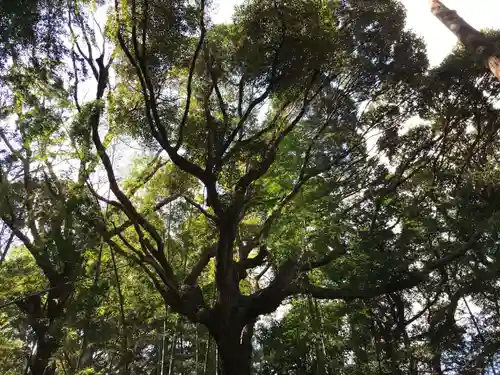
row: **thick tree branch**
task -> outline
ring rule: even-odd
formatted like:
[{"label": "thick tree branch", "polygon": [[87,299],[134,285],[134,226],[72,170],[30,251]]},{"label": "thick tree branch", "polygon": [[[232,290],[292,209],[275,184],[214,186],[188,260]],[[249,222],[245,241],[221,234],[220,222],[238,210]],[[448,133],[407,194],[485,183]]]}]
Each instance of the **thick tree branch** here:
[{"label": "thick tree branch", "polygon": [[217,248],[217,244],[213,244],[203,250],[201,254],[199,255],[198,260],[187,277],[184,280],[184,284],[191,285],[195,285],[197,282],[197,280],[205,268],[208,264],[211,258],[215,257]]},{"label": "thick tree branch", "polygon": [[256,292],[248,296],[248,302],[246,312],[246,318],[249,321],[261,315],[273,312],[280,306],[285,299],[293,294],[293,290],[290,286],[295,284],[295,282],[298,277],[298,268],[296,263],[292,261],[286,261],[279,269],[275,277],[267,287]]},{"label": "thick tree branch", "polygon": [[[426,265],[419,271],[410,272],[396,269],[394,273],[387,282],[361,289],[355,286],[346,286],[335,288],[327,288],[311,284],[308,280],[301,276],[301,271],[308,271],[311,267],[298,266],[295,261],[287,261],[280,267],[269,286],[249,296],[246,314],[247,319],[251,319],[256,316],[274,311],[288,297],[300,294],[306,294],[319,299],[340,299],[344,300],[367,299],[412,288],[428,280],[430,273],[435,270],[448,264],[462,256],[475,245],[480,238],[480,234],[476,234],[467,242],[463,244],[455,251],[448,255]],[[314,264],[320,266],[333,255],[329,254],[326,258],[318,261]]]},{"label": "thick tree branch", "polygon": [[242,271],[260,266],[261,265],[265,262],[269,253],[266,246],[262,245],[263,246],[260,246],[259,250],[256,256],[252,258],[246,258],[238,262],[237,265]]},{"label": "thick tree branch", "polygon": [[57,273],[54,268],[51,262],[47,257],[45,253],[34,244],[30,240],[19,228],[17,228],[14,222],[8,218],[3,215],[1,218],[11,231],[23,244],[29,251],[35,260],[37,264],[44,273],[48,279],[51,284],[56,284],[58,279]]}]

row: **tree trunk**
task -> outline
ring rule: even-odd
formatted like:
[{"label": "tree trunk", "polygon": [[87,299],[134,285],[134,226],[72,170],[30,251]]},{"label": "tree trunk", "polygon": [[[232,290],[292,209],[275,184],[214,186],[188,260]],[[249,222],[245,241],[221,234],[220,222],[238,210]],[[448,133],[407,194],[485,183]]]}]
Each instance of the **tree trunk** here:
[{"label": "tree trunk", "polygon": [[252,347],[251,340],[253,335],[254,321],[245,327],[241,333],[239,330],[234,330],[226,332],[216,339],[220,362],[221,375],[251,375],[252,353]]},{"label": "tree trunk", "polygon": [[250,361],[240,343],[225,339],[217,343],[220,362],[221,375],[251,375],[251,365]]},{"label": "tree trunk", "polygon": [[45,332],[38,332],[37,335],[36,345],[36,349],[33,354],[29,361],[29,367],[31,375],[55,375],[56,371],[56,367],[54,363],[51,363],[51,358],[53,354],[56,350],[58,346],[57,340],[51,339],[46,339],[47,333]]},{"label": "tree trunk", "polygon": [[470,25],[454,11],[449,9],[439,0],[429,0],[432,13],[462,42],[467,49],[485,64],[485,65],[497,79],[500,79],[500,58],[494,45],[488,41],[486,37],[482,33],[475,29]]},{"label": "tree trunk", "polygon": [[23,300],[16,303],[20,310],[27,314],[28,322],[35,334],[35,348],[31,356],[28,361],[28,365],[31,375],[54,375],[56,370],[55,364],[51,363],[52,356],[58,348],[61,334],[60,323],[57,319],[61,316],[63,305],[56,302],[58,298],[62,300],[67,296],[64,290],[58,289],[54,289],[49,292],[45,311],[40,294],[32,295]]},{"label": "tree trunk", "polygon": [[433,348],[433,353],[431,361],[432,371],[432,375],[443,375],[443,372],[441,366],[441,353],[439,348]]}]

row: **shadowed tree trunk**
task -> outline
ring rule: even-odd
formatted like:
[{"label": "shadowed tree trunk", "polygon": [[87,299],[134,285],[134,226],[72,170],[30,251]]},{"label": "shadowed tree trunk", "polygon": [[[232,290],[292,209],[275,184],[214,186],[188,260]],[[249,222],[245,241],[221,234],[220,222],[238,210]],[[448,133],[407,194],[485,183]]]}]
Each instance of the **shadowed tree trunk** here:
[{"label": "shadowed tree trunk", "polygon": [[471,53],[475,55],[492,73],[496,78],[500,79],[500,56],[495,45],[490,42],[482,33],[475,29],[459,16],[456,11],[448,9],[440,0],[429,0],[430,7],[432,12],[450,31],[454,33],[457,37]]},{"label": "shadowed tree trunk", "polygon": [[60,325],[62,322],[64,306],[73,289],[71,285],[67,283],[62,283],[62,286],[55,287],[49,291],[46,304],[44,304],[40,295],[34,295],[16,303],[19,308],[26,314],[30,325],[34,331],[35,337],[34,343],[35,348],[28,362],[29,372],[33,375],[55,375],[56,371],[55,363],[51,362],[52,357],[60,345],[61,334],[62,330]]},{"label": "shadowed tree trunk", "polygon": [[223,334],[216,338],[218,353],[220,360],[220,369],[222,375],[251,375],[252,351],[252,346],[251,342],[253,333],[255,321],[245,326],[243,330],[239,332],[237,329],[232,328],[228,329],[227,334]]}]

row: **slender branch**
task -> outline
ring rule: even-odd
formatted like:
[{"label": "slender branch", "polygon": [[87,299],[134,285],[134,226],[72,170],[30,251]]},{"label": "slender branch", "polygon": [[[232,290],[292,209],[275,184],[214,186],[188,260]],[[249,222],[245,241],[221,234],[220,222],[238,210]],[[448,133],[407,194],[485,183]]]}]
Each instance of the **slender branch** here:
[{"label": "slender branch", "polygon": [[6,242],[5,243],[4,248],[0,253],[0,266],[1,266],[6,257],[7,254],[14,239],[15,234],[14,233],[12,230]]},{"label": "slender branch", "polygon": [[[183,171],[190,174],[198,179],[208,186],[210,184],[209,177],[201,167],[189,161],[178,153],[174,147],[169,144],[167,134],[162,124],[157,107],[152,84],[145,70],[138,63],[132,55],[124,40],[120,29],[117,34],[117,38],[121,47],[128,59],[135,69],[141,86],[144,102],[146,109],[146,118],[153,136],[167,153],[173,163]],[[215,209],[220,205],[216,204]],[[214,204],[218,201],[214,199]]]},{"label": "slender branch", "polygon": [[[96,80],[97,80],[99,76],[99,72],[94,62],[91,44],[89,40],[85,29],[85,25],[81,16],[77,14],[77,11],[74,4],[73,7],[69,9],[68,14],[68,26],[71,34],[74,40],[74,44],[77,48],[79,53],[85,60],[88,64]],[[79,44],[77,40],[77,37],[72,25],[72,12],[77,20],[83,35],[88,51],[88,55],[84,53]]]},{"label": "slender branch", "polygon": [[205,216],[211,220],[215,223],[218,223],[218,218],[208,212],[199,204],[189,197],[184,195],[183,197],[186,201],[187,202],[193,206]]},{"label": "slender branch", "polygon": [[207,56],[206,61],[207,68],[210,74],[211,79],[216,95],[218,101],[219,107],[223,116],[224,126],[225,124],[225,130],[229,124],[229,118],[227,112],[227,104],[225,103],[218,85],[218,79],[213,68],[211,64],[214,60],[214,57],[206,51]]},{"label": "slender branch", "polygon": [[109,199],[99,194],[95,190],[87,180],[87,186],[92,195],[98,200],[103,202],[120,210],[124,212],[125,212],[125,210],[123,206],[118,202],[114,200]]},{"label": "slender branch", "polygon": [[304,265],[300,267],[300,271],[305,272],[328,265],[333,261],[337,259],[341,256],[347,254],[347,248],[345,244],[341,243],[338,238],[334,238],[334,242],[333,249],[329,252],[323,257],[317,260]]},{"label": "slender branch", "polygon": [[293,130],[304,115],[308,106],[324,88],[324,83],[315,91],[311,97],[308,96],[318,74],[319,74],[316,70],[312,75],[310,85],[306,88],[301,108],[299,112],[287,127],[281,131],[274,141],[270,144],[265,156],[257,168],[252,169],[239,179],[235,186],[236,198],[236,205],[241,204],[241,202],[244,198],[246,191],[249,185],[264,175],[269,169],[275,159],[277,150],[280,144],[287,135],[293,131]]},{"label": "slender branch", "polygon": [[21,152],[14,149],[14,148],[6,136],[3,129],[0,129],[0,137],[7,147],[12,154],[20,160],[23,160],[24,158],[21,153]]},{"label": "slender branch", "polygon": [[[144,59],[136,60],[125,42],[121,29],[119,28],[117,34],[118,41],[127,58],[134,68],[140,83],[146,111],[146,118],[153,136],[167,153],[173,163],[183,171],[197,178],[205,184],[211,203],[211,205],[216,213],[222,212],[222,207],[219,201],[214,177],[212,174],[205,171],[198,165],[193,163],[178,153],[176,147],[170,145],[167,133],[162,123],[155,99],[153,85],[148,75]],[[119,1],[115,0],[115,6],[117,18],[117,22],[120,23],[119,16]]]},{"label": "slender branch", "polygon": [[139,174],[136,181],[132,185],[130,188],[125,191],[127,195],[131,196],[135,194],[138,190],[147,184],[156,174],[156,173],[168,163],[167,161],[161,161],[160,156],[163,150],[157,152],[151,161],[147,165]]},{"label": "slender branch", "polygon": [[183,115],[179,129],[179,137],[174,148],[176,151],[179,149],[183,142],[184,129],[188,118],[190,107],[192,92],[192,82],[196,65],[197,60],[204,42],[206,31],[204,18],[205,16],[205,0],[200,0],[200,37],[195,50],[190,66],[188,76],[186,99],[186,103]]},{"label": "slender branch", "polygon": [[[242,116],[240,115],[240,119],[237,125],[233,130],[224,144],[220,157],[222,158],[238,134],[244,126],[246,121],[255,107],[261,103],[267,98],[278,81],[277,72],[279,57],[284,44],[286,29],[285,23],[282,19],[281,30],[281,35],[280,40],[274,54],[272,65],[270,71],[269,82],[263,93],[252,101]],[[238,111],[241,115],[242,110],[242,104],[244,89],[244,82],[242,77],[239,84],[239,96]]]},{"label": "slender branch", "polygon": [[[156,211],[180,197],[177,193],[173,195],[164,199],[157,203],[153,209],[140,213],[144,216]],[[127,220],[127,221],[120,225],[121,226],[116,227],[111,231],[109,231],[103,235],[107,238],[111,238],[116,235],[123,232],[134,224],[131,220]]]},{"label": "slender branch", "polygon": [[259,286],[259,284],[258,284],[260,280],[269,269],[271,266],[271,264],[269,262],[255,278],[256,285]]}]

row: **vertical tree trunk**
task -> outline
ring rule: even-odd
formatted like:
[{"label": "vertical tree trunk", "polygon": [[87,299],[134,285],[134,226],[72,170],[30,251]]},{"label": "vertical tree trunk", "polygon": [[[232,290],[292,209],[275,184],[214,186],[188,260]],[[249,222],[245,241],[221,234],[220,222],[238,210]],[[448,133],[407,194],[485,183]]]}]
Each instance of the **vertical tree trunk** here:
[{"label": "vertical tree trunk", "polygon": [[236,334],[236,338],[231,332],[231,337],[222,338],[217,343],[218,348],[219,366],[221,371],[221,375],[251,375],[251,357],[248,356],[247,348],[244,347]]},{"label": "vertical tree trunk", "polygon": [[253,337],[255,321],[252,321],[242,329],[244,330],[234,329],[238,325],[227,325],[226,327],[233,327],[233,329],[229,329],[224,332],[216,338],[218,352],[218,356],[220,361],[219,366],[221,371],[221,375],[250,375],[252,366],[252,337]]},{"label": "vertical tree trunk", "polygon": [[125,375],[129,374],[129,363],[132,359],[130,354],[128,350],[128,344],[127,325],[124,306],[125,302],[121,287],[120,279],[117,266],[114,252],[112,248],[110,250],[115,278],[117,285],[117,291],[119,300],[120,314],[121,326],[122,330],[121,334],[122,338],[121,345],[121,364],[122,370],[121,372]]},{"label": "vertical tree trunk", "polygon": [[55,375],[56,371],[56,367],[55,364],[50,362],[53,354],[56,350],[58,346],[57,341],[53,339],[47,339],[47,333],[44,329],[43,333],[39,331],[36,335],[37,336],[36,343],[36,349],[30,359],[29,363],[30,375]]},{"label": "vertical tree trunk", "polygon": [[[29,324],[35,333],[35,346],[32,354],[28,362],[28,365],[31,375],[54,375],[56,370],[55,364],[51,362],[52,357],[60,345],[61,334],[60,319],[63,312],[64,302],[72,290],[71,287],[51,289],[47,297],[47,302],[42,305],[42,300],[40,295],[32,295],[23,300],[16,303],[19,308],[27,315]],[[64,301],[59,304],[58,300]]]},{"label": "vertical tree trunk", "polygon": [[195,375],[199,375],[199,328],[197,324],[195,326]]},{"label": "vertical tree trunk", "polygon": [[441,354],[439,353],[434,353],[432,359],[432,375],[443,375],[442,369],[441,366]]}]

